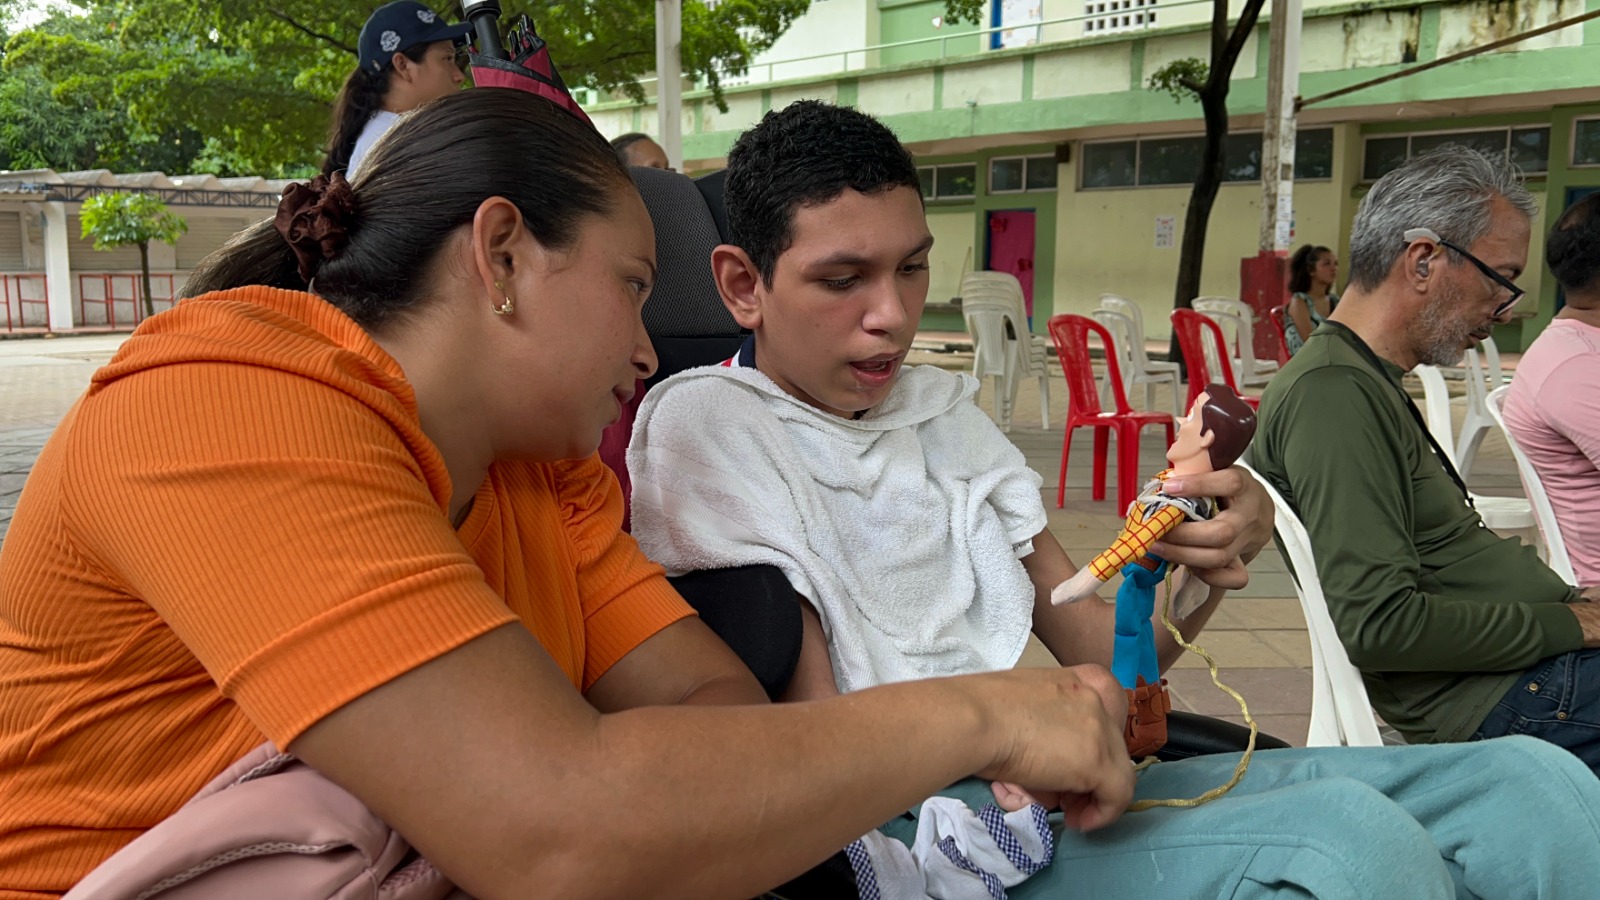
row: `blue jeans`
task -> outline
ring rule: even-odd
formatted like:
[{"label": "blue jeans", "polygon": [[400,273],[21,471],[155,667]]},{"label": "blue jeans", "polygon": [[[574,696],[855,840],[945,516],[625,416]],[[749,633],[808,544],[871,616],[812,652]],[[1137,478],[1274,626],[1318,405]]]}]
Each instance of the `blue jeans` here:
[{"label": "blue jeans", "polygon": [[[1061,832],[1052,864],[1008,892],[1011,900],[1095,897],[1107,900],[1148,900],[1152,898],[1319,898],[1323,900],[1448,900],[1452,898],[1573,898],[1594,896],[1600,881],[1600,782],[1572,755],[1534,739],[1507,738],[1479,743],[1404,747],[1287,749],[1257,753],[1243,781],[1228,796],[1192,809],[1158,808],[1125,815],[1112,826],[1086,834]],[[1227,780],[1238,758],[1232,754],[1158,764],[1140,774],[1136,798],[1191,798]],[[974,809],[988,801],[988,783],[969,779],[941,794],[964,792]],[[914,819],[885,824],[883,832],[909,843],[917,828]]]},{"label": "blue jeans", "polygon": [[1544,660],[1527,670],[1490,713],[1471,740],[1511,735],[1529,735],[1566,749],[1600,774],[1600,649],[1586,649],[1567,653]]}]

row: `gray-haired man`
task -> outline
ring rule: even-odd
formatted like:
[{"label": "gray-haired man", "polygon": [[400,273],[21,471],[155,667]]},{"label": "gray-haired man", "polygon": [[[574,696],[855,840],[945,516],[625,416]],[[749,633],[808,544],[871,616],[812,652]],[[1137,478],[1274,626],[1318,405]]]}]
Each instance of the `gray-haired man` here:
[{"label": "gray-haired man", "polygon": [[1461,741],[1512,733],[1530,733],[1567,748],[1595,769],[1600,768],[1600,650],[1600,615],[1600,604],[1589,604],[1518,541],[1493,535],[1470,506],[1461,479],[1431,438],[1400,378],[1417,364],[1452,365],[1508,316],[1522,292],[1513,283],[1526,267],[1531,221],[1539,209],[1509,164],[1461,147],[1448,147],[1410,161],[1372,186],[1353,222],[1350,283],[1337,310],[1269,386],[1263,399],[1252,461],[1297,510],[1310,535],[1328,608],[1352,662],[1363,671],[1370,698],[1381,715],[1410,741]]}]

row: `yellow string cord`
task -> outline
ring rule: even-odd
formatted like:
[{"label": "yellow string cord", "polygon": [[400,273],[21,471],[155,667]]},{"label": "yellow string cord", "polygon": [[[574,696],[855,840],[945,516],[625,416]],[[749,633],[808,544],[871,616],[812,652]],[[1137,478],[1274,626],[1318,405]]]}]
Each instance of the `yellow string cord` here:
[{"label": "yellow string cord", "polygon": [[[1250,731],[1246,748],[1240,758],[1229,781],[1194,798],[1158,800],[1148,799],[1134,802],[1127,809],[1132,812],[1158,807],[1193,808],[1223,796],[1239,783],[1247,770],[1255,748],[1258,728],[1249,711],[1245,699],[1235,690],[1219,681],[1217,662],[1205,649],[1186,641],[1180,631],[1171,621],[1169,615],[1172,597],[1172,572],[1169,568],[1165,585],[1166,591],[1162,608],[1162,622],[1183,649],[1197,654],[1206,660],[1213,683],[1237,702]],[[1148,757],[1135,766],[1135,771],[1141,771],[1157,761],[1155,757]]]}]

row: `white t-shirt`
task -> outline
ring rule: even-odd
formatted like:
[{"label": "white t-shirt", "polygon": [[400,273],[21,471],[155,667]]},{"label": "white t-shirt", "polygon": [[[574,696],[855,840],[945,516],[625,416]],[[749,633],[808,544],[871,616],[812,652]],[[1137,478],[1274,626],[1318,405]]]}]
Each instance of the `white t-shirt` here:
[{"label": "white t-shirt", "polygon": [[400,119],[400,114],[386,110],[380,110],[371,116],[363,128],[352,150],[350,159],[345,171],[346,180],[352,180],[356,177],[360,164],[375,142],[389,130]]}]

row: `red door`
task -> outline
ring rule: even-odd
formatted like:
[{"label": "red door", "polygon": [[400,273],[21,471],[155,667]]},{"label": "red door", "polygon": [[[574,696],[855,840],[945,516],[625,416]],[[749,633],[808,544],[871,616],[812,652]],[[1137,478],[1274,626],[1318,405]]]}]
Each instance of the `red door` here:
[{"label": "red door", "polygon": [[1020,283],[1024,299],[1025,309],[1031,327],[1033,308],[1035,241],[1035,212],[1031,210],[992,211],[988,215],[989,240],[987,250],[987,270],[1012,273]]}]

